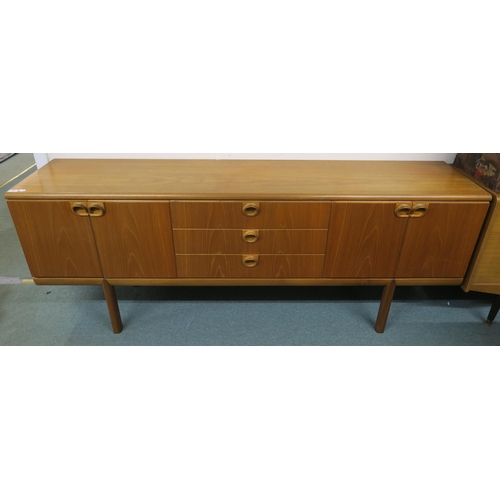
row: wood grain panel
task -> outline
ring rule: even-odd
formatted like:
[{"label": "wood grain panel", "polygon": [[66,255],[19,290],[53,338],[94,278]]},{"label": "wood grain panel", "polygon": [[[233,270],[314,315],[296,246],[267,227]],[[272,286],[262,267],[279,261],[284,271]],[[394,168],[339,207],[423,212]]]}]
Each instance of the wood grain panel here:
[{"label": "wood grain panel", "polygon": [[320,278],[323,271],[324,255],[259,255],[259,266],[252,268],[247,268],[242,265],[242,255],[177,255],[178,278],[278,278]]},{"label": "wood grain panel", "polygon": [[328,247],[325,264],[325,277],[336,278],[394,278],[400,250],[408,219],[395,217],[395,210],[398,203],[351,203],[333,202]]},{"label": "wood grain panel", "polygon": [[401,199],[422,200],[491,200],[491,195],[444,162],[356,161],[272,160],[135,160],[57,159],[40,169],[7,193],[6,197],[29,198],[37,197],[91,199],[137,199],[232,200],[236,199],[285,200],[396,200]]},{"label": "wood grain panel", "polygon": [[101,200],[94,203],[104,203],[106,211],[105,216],[91,219],[105,278],[148,278],[175,277],[176,273],[170,221],[169,202],[114,202]]},{"label": "wood grain panel", "polygon": [[244,215],[242,209],[245,204],[257,200],[249,200],[245,202],[171,202],[172,218],[172,226],[175,228],[206,229],[210,228],[215,229],[328,229],[330,214],[330,203],[324,202],[269,202],[261,203],[259,216],[249,217]]},{"label": "wood grain panel", "polygon": [[496,198],[500,198],[500,195],[496,195],[496,197],[491,216],[488,221],[480,241],[476,259],[473,263],[470,275],[468,273],[467,286],[472,290],[481,291],[475,285],[488,285],[488,284],[500,286],[500,201]]},{"label": "wood grain panel", "polygon": [[463,278],[468,266],[489,207],[489,203],[431,203],[427,214],[423,217],[409,220],[397,270],[397,278]]},{"label": "wood grain panel", "polygon": [[259,230],[259,240],[255,243],[246,243],[243,239],[243,230],[194,230],[174,229],[174,243],[176,254],[249,254],[253,253],[264,254],[325,254],[328,230]]},{"label": "wood grain panel", "polygon": [[89,219],[88,217],[80,217],[72,213],[69,201],[8,201],[8,205],[24,252],[28,265],[33,276],[40,278],[56,277],[61,278],[95,278],[102,277],[102,273]]}]

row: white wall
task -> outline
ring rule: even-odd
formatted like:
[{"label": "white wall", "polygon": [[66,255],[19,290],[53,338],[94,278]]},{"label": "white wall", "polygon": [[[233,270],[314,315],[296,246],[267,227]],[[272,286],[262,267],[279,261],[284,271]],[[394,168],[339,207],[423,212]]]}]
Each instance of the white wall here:
[{"label": "white wall", "polygon": [[35,161],[38,169],[42,167],[46,164],[47,164],[49,160],[49,156],[48,153],[33,153],[34,155]]},{"label": "white wall", "polygon": [[127,153],[47,153],[47,159],[50,160],[57,158],[138,158],[164,159],[180,159],[184,158],[209,159],[303,159],[330,160],[382,160],[405,161],[417,160],[424,161],[444,161],[448,163],[452,163],[455,157],[456,153],[425,153],[403,154],[398,153],[376,154],[340,154],[336,153],[300,154],[285,153],[251,154],[240,153],[230,154],[215,154],[211,153],[203,154],[196,154],[182,153],[177,154],[167,153],[137,153],[135,154]]}]

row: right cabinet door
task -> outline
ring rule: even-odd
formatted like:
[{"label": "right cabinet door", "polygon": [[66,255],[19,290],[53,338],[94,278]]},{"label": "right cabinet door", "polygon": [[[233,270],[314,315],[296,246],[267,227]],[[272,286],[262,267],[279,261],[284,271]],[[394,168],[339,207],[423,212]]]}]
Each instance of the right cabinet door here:
[{"label": "right cabinet door", "polygon": [[92,226],[105,278],[171,278],[176,277],[170,218],[169,203],[162,201],[89,201],[88,204]]},{"label": "right cabinet door", "polygon": [[417,210],[414,216],[409,217],[405,235],[396,272],[396,278],[462,278],[465,274],[477,241],[490,203],[440,202],[419,203],[415,202],[412,207],[421,206],[422,210]]},{"label": "right cabinet door", "polygon": [[327,254],[325,262],[324,277],[333,278],[363,279],[390,278],[394,277],[407,224],[409,219],[405,216],[411,212],[412,201],[402,202],[333,202],[329,233]]}]

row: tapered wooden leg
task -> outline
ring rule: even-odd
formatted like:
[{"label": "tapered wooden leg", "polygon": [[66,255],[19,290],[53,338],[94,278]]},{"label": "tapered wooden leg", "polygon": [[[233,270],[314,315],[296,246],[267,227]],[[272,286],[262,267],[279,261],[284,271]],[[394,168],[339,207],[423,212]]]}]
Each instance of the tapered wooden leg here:
[{"label": "tapered wooden leg", "polygon": [[115,290],[114,286],[111,286],[108,282],[104,280],[103,283],[103,288],[111,321],[113,332],[116,334],[122,333],[123,327]]},{"label": "tapered wooden leg", "polygon": [[396,287],[396,281],[394,280],[384,288],[378,315],[375,327],[376,333],[384,333],[388,317],[390,310]]},{"label": "tapered wooden leg", "polygon": [[487,319],[485,323],[489,326],[491,326],[497,315],[500,310],[500,295],[497,295],[495,299]]}]

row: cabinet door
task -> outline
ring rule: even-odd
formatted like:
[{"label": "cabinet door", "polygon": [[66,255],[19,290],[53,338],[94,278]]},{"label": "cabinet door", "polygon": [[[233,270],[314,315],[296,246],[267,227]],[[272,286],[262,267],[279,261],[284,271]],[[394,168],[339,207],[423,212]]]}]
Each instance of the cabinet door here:
[{"label": "cabinet door", "polygon": [[411,203],[359,202],[333,202],[324,275],[331,278],[390,278],[394,277],[400,250],[408,219],[395,216],[399,205],[411,207]]},{"label": "cabinet door", "polygon": [[169,202],[151,202],[89,201],[88,204],[94,233],[105,278],[168,278],[176,276],[176,272],[173,248],[169,206]]},{"label": "cabinet door", "polygon": [[93,236],[89,217],[81,217],[72,211],[72,201],[15,201],[9,200],[8,204],[20,241],[33,277],[40,278],[96,278],[103,277]]},{"label": "cabinet door", "polygon": [[409,219],[397,270],[396,278],[460,278],[464,277],[489,207],[489,203],[429,203],[425,216]]}]

